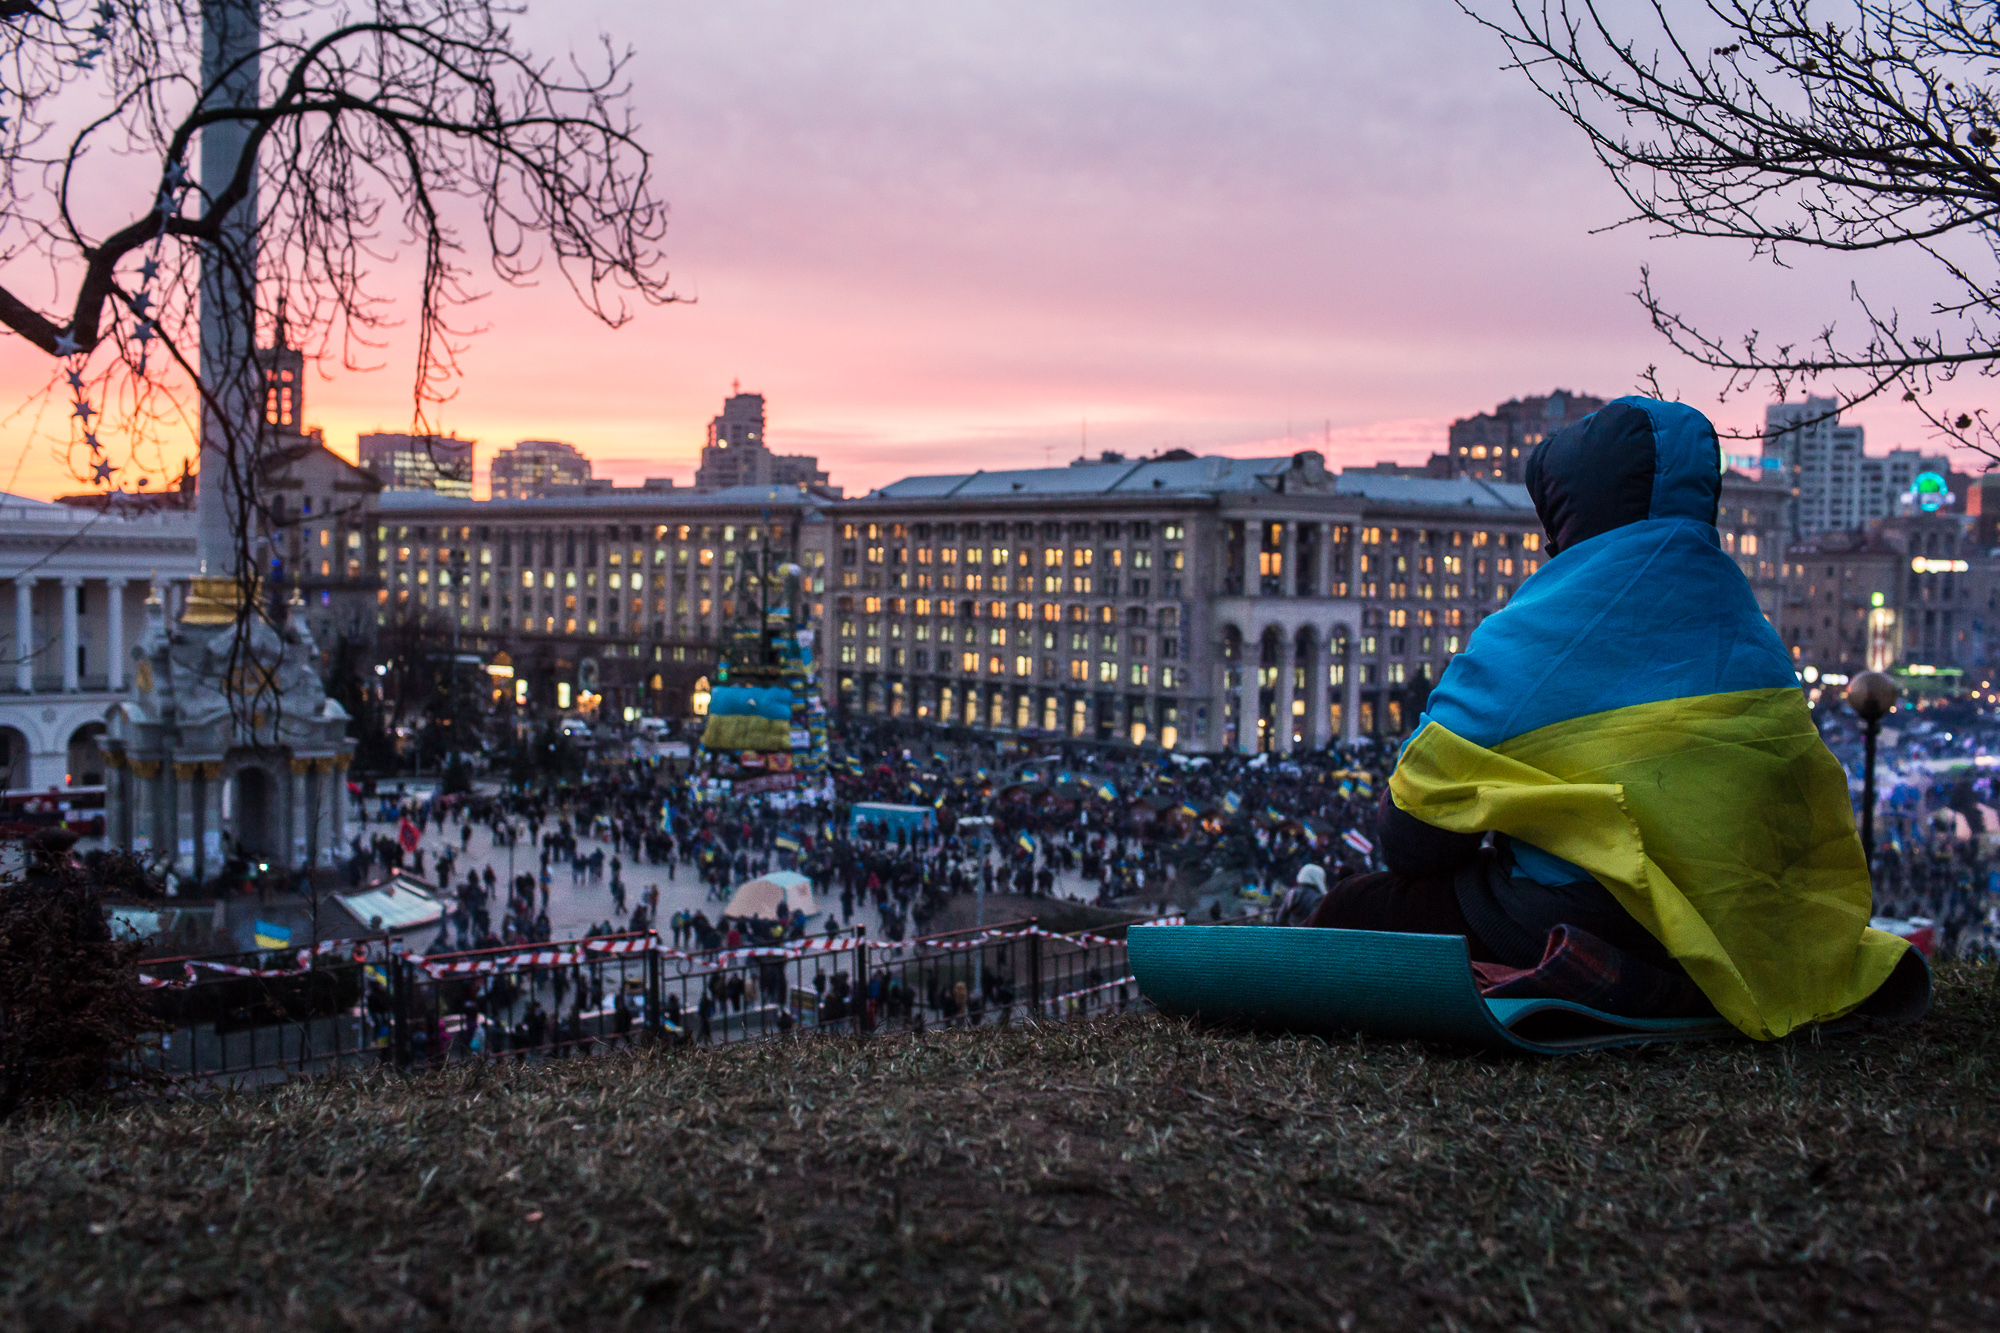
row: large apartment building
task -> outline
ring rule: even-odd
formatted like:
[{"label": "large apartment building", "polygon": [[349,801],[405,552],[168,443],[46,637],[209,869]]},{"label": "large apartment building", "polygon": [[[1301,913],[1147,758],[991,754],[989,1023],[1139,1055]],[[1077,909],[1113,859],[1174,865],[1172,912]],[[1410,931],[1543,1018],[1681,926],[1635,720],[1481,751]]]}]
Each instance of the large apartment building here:
[{"label": "large apartment building", "polygon": [[840,710],[920,721],[1196,750],[1288,751],[1362,733],[1401,732],[1421,706],[1426,687],[1487,611],[1498,607],[1540,562],[1540,529],[1520,488],[1469,481],[1327,472],[1320,453],[1246,460],[1173,453],[1155,459],[905,479],[832,508],[826,689]]},{"label": "large apartment building", "polygon": [[377,595],[377,633],[413,628],[429,632],[456,630],[462,650],[492,658],[504,652],[522,702],[555,707],[584,680],[594,681],[606,707],[678,715],[687,713],[697,680],[712,674],[731,628],[756,621],[755,607],[783,599],[785,565],[802,565],[806,616],[816,618],[822,605],[816,556],[827,544],[810,530],[826,521],[818,498],[798,487],[762,486],[707,493],[635,490],[481,503],[409,491],[383,494],[374,540],[383,583]]},{"label": "large apartment building", "polygon": [[1771,404],[1766,410],[1763,458],[1767,474],[1784,481],[1795,493],[1788,524],[1793,538],[1808,538],[1822,532],[1858,529],[1870,521],[1897,516],[1900,499],[1909,492],[1919,474],[1927,471],[1949,476],[1949,459],[1905,449],[1874,457],[1865,452],[1865,428],[1841,424],[1836,399],[1810,397],[1802,401]]}]

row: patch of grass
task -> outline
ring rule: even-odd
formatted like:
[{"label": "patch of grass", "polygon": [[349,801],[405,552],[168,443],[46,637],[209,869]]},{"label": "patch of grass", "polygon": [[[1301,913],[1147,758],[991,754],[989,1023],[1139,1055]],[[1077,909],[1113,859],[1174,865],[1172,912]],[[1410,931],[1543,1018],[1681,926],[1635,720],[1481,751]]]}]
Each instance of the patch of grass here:
[{"label": "patch of grass", "polygon": [[1918,1027],[1776,1046],[1734,1044],[1515,1061],[1410,1045],[1211,1033],[1155,1017],[874,1039],[832,1039],[324,1082],[207,1101],[28,1116],[0,1127],[0,1320],[13,1328],[716,1328],[1603,1328],[2000,1327],[2000,1118],[1995,1079],[2000,976],[1992,966],[1947,966],[1933,1015]]}]

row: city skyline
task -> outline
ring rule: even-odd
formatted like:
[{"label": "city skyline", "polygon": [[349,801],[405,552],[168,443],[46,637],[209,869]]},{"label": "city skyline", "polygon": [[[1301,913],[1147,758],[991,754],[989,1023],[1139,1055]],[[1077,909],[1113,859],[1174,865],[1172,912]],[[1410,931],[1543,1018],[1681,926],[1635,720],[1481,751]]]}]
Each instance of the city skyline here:
[{"label": "city skyline", "polygon": [[[593,324],[558,282],[523,291],[491,283],[452,398],[431,415],[430,428],[483,441],[479,494],[493,449],[523,438],[569,440],[623,486],[653,475],[691,481],[708,422],[733,379],[770,400],[772,449],[815,456],[851,494],[953,459],[1036,467],[1108,448],[1136,456],[1171,447],[1243,457],[1322,447],[1333,466],[1418,461],[1443,448],[1451,420],[1559,386],[1614,398],[1657,361],[1664,385],[1738,432],[1758,428],[1767,394],[1715,405],[1713,384],[1672,361],[1629,295],[1645,262],[1660,285],[1722,326],[1807,332],[1843,313],[1848,278],[1876,260],[1834,266],[1806,257],[1784,274],[1720,245],[1660,244],[1635,231],[1597,232],[1620,216],[1619,199],[1562,118],[1501,67],[1505,53],[1451,5],[1392,12],[1277,3],[1227,16],[1192,7],[1113,6],[1081,15],[1056,6],[867,6],[835,16],[773,0],[714,12],[675,2],[641,14],[593,3],[527,16],[522,25],[540,49],[586,48],[599,27],[634,45],[638,107],[676,223],[668,239],[685,305],[646,310],[617,332]],[[40,497],[79,489],[50,457],[62,414],[39,394],[54,365],[11,337],[0,344],[4,488]],[[392,337],[376,371],[310,370],[310,420],[345,457],[361,432],[409,430],[406,343]],[[1905,408],[1873,403],[1849,414],[1880,448],[1936,448]]]}]

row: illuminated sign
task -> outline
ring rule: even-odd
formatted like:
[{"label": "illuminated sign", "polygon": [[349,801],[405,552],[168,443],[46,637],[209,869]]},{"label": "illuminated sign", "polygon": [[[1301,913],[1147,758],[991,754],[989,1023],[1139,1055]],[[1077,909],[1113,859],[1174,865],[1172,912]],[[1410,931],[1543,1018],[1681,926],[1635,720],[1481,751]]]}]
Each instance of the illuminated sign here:
[{"label": "illuminated sign", "polygon": [[1953,503],[1956,498],[1949,488],[1945,478],[1935,472],[1928,471],[1917,474],[1904,501],[1927,513],[1933,513]]},{"label": "illuminated sign", "polygon": [[1918,557],[1911,560],[1911,568],[1914,572],[1927,573],[1966,572],[1970,568],[1966,560],[1954,560]]}]

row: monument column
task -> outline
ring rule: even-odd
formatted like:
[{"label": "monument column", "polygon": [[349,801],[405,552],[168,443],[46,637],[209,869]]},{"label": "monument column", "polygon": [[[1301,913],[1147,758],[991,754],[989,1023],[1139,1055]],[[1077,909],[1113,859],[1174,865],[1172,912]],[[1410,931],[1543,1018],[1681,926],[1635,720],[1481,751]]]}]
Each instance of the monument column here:
[{"label": "monument column", "polygon": [[33,634],[32,607],[33,590],[37,581],[33,576],[22,575],[14,579],[16,594],[16,682],[18,691],[25,694],[33,692],[33,678],[34,662],[37,655]]}]

